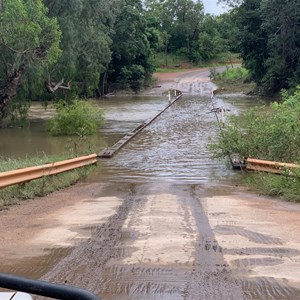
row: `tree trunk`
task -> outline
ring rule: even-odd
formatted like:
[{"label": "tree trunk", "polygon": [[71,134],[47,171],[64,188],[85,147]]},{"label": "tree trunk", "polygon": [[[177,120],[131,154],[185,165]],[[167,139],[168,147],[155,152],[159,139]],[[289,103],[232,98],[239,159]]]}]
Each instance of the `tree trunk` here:
[{"label": "tree trunk", "polygon": [[4,87],[0,92],[0,120],[6,117],[7,113],[6,109],[7,105],[11,98],[13,98],[17,93],[18,86],[20,85],[21,75],[22,71],[22,67],[18,70],[13,70],[8,76],[6,83]]},{"label": "tree trunk", "polygon": [[107,79],[108,75],[107,77],[107,72],[105,72],[103,77],[102,88],[102,96],[104,96],[107,92],[107,87],[106,89],[107,85]]},{"label": "tree trunk", "polygon": [[104,97],[107,92],[107,81],[108,75],[106,70],[105,72],[100,75],[99,84],[98,83],[97,93],[97,97],[100,98]]},{"label": "tree trunk", "polygon": [[[8,103],[17,93],[18,88],[21,82],[21,78],[29,61],[29,58],[23,57],[23,61],[18,68],[15,63],[7,70],[6,75],[6,80],[4,86],[0,91],[0,120],[7,116],[7,107]],[[47,48],[42,45],[34,49],[32,55],[32,59],[43,59],[47,52]],[[0,14],[3,5],[2,0],[0,0]],[[9,51],[16,52],[15,50],[9,47]],[[24,51],[23,55],[25,55],[27,51]],[[4,46],[8,47],[7,45]]]}]

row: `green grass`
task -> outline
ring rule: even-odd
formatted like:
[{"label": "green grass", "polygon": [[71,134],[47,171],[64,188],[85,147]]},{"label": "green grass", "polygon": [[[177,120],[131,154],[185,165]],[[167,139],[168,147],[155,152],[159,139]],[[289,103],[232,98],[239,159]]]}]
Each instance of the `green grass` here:
[{"label": "green grass", "polygon": [[264,173],[259,173],[257,172],[252,174],[248,174],[245,179],[245,183],[251,188],[256,190],[257,192],[261,194],[270,196],[279,197],[285,200],[295,202],[300,202],[300,179],[299,174],[295,176],[276,175],[272,174]]},{"label": "green grass", "polygon": [[189,59],[181,55],[171,54],[173,53],[168,53],[167,58],[167,65],[164,53],[157,53],[155,56],[155,60],[156,72],[179,72],[187,70],[194,68],[198,68],[213,67],[229,65],[234,64],[241,63],[241,61],[238,57],[238,54],[222,53],[215,58],[209,61],[204,61],[197,64],[194,64],[189,61]]},{"label": "green grass", "polygon": [[168,73],[175,72],[173,73],[177,72],[181,72],[191,70],[189,69],[194,68],[192,67],[190,68],[183,69],[175,68],[177,69],[171,68],[156,68],[156,70],[155,71],[159,73]]},{"label": "green grass", "polygon": [[[47,176],[24,183],[7,187],[0,190],[0,208],[17,203],[21,200],[29,199],[46,195],[60,189],[73,185],[92,171],[96,167],[92,166],[87,166],[63,173],[57,175]],[[35,166],[57,161],[68,159],[68,157],[50,157],[44,156],[40,157],[23,159],[0,159],[0,172],[3,172],[31,166]]]},{"label": "green grass", "polygon": [[211,75],[210,75],[214,83],[221,88],[226,92],[236,93],[241,92],[247,94],[251,93],[255,88],[256,87],[255,83],[249,80],[249,75],[248,71],[244,68],[239,67],[235,68],[231,68],[227,67],[227,70],[221,73],[216,72],[216,70],[214,67],[210,69]]},{"label": "green grass", "polygon": [[[267,106],[261,106],[250,109],[238,115],[232,115],[227,118],[226,125],[223,129],[218,139],[212,144],[208,145],[215,157],[225,157],[232,153],[239,153],[241,157],[251,157],[273,161],[299,164],[300,150],[300,85],[292,95],[286,92],[282,93],[282,97],[281,102],[274,102]],[[282,175],[277,175],[261,173],[254,173],[247,175],[247,183],[263,194],[280,197],[290,201],[295,201],[300,202],[300,170],[295,169],[292,173],[288,170]]]},{"label": "green grass", "polygon": [[243,80],[244,82],[249,76],[249,75],[248,71],[244,68],[240,67],[234,68],[230,68],[228,67],[224,72],[220,73],[216,72],[217,71],[213,68],[211,68],[211,77],[216,80],[221,80],[225,82],[230,82]]}]

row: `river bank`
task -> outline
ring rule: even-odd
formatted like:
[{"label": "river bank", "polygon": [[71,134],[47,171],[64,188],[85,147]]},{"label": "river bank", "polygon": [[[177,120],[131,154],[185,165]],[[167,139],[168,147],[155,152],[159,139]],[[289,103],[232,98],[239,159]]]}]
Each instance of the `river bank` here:
[{"label": "river bank", "polygon": [[[13,207],[0,213],[0,271],[81,287],[90,290],[106,300],[146,299],[150,300],[167,299],[187,300],[196,299],[244,299],[300,299],[300,281],[297,275],[300,270],[300,241],[297,234],[300,217],[300,210],[297,205],[254,195],[238,184],[238,174],[227,168],[224,162],[211,160],[206,146],[209,140],[217,137],[218,129],[214,115],[208,112],[211,106],[211,84],[208,77],[193,72],[177,75],[167,84],[187,92],[180,100],[130,143],[112,160],[103,160],[101,169],[96,170],[90,178],[76,186]],[[169,99],[161,97],[159,101],[137,102],[124,104],[110,103],[111,110],[116,111],[110,117],[112,122],[121,118],[120,128],[125,131],[132,124],[166,105]],[[225,105],[233,112],[238,112],[254,105],[251,98],[235,98],[228,100],[217,97],[218,105]],[[136,118],[137,111],[142,113]]]}]

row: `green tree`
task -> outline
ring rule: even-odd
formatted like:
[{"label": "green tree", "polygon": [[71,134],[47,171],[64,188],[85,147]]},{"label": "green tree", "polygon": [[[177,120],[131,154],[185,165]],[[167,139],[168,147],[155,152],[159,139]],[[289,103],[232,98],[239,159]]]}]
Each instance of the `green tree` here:
[{"label": "green tree", "polygon": [[300,15],[300,2],[296,0],[246,0],[242,1],[224,1],[232,5],[236,5],[235,12],[237,25],[239,30],[238,39],[238,49],[241,54],[245,66],[249,71],[252,78],[257,84],[261,91],[267,94],[273,94],[284,88],[294,88],[299,83],[300,77],[300,25],[299,21]]},{"label": "green tree", "polygon": [[228,5],[230,7],[235,8],[239,6],[243,3],[244,0],[218,0],[218,4],[220,4],[220,3]]},{"label": "green tree", "polygon": [[108,80],[112,83],[116,83],[123,88],[132,88],[135,92],[139,90],[150,76],[153,71],[152,52],[148,38],[150,39],[155,37],[148,29],[147,24],[147,20],[145,16],[142,4],[140,0],[125,0],[122,10],[115,23],[112,47],[112,58]]},{"label": "green tree", "polygon": [[188,56],[189,56],[193,53],[192,45],[198,38],[203,20],[204,16],[203,9],[203,3],[199,0],[195,1],[189,0],[162,0],[164,1],[156,0],[145,1],[148,13],[157,16],[160,20],[157,28],[162,32],[165,37],[165,49],[172,52],[178,52]]},{"label": "green tree", "polygon": [[58,24],[55,18],[49,18],[47,15],[48,11],[41,0],[2,0],[0,4],[0,58],[2,62],[0,65],[0,119],[6,117],[8,113],[7,108],[13,97],[16,96],[22,78],[30,66],[37,65],[45,67],[53,65],[58,59],[61,53],[59,48],[60,36],[60,32]]},{"label": "green tree", "polygon": [[105,73],[111,60],[112,51],[111,50],[113,29],[116,17],[118,16],[122,5],[122,0],[114,0],[110,1],[102,0],[97,1],[95,0],[68,0],[64,1],[54,0],[45,0],[46,5],[49,7],[50,14],[58,19],[63,35],[61,46],[63,50],[62,57],[56,66],[49,70],[49,74],[56,82],[64,78],[72,81],[72,92],[85,97],[90,97],[101,93],[99,82]]},{"label": "green tree", "polygon": [[80,100],[76,100],[70,104],[63,102],[58,102],[56,105],[57,114],[48,122],[48,129],[51,135],[57,136],[64,135],[70,135],[83,137],[88,135],[95,134],[98,128],[102,125],[104,120],[102,111],[93,106],[90,102]]},{"label": "green tree", "polygon": [[194,62],[201,62],[210,60],[214,58],[219,54],[224,51],[228,50],[225,39],[223,39],[220,29],[219,30],[218,18],[207,14],[204,18],[198,37],[192,44],[192,48],[188,57]]},{"label": "green tree", "polygon": [[237,16],[238,19],[237,22],[240,30],[238,36],[239,43],[238,48],[240,52],[243,59],[244,66],[249,70],[251,78],[257,83],[259,83],[266,72],[265,62],[267,58],[268,54],[268,46],[267,48],[268,38],[267,33],[263,26],[263,19],[262,19],[260,6],[261,0],[246,0],[240,7]]},{"label": "green tree", "polygon": [[261,84],[264,91],[268,93],[276,92],[288,88],[294,88],[300,82],[300,2],[296,0],[270,0],[261,2],[261,13],[263,21],[262,26],[268,35],[268,56],[265,62],[266,71],[261,80]]}]

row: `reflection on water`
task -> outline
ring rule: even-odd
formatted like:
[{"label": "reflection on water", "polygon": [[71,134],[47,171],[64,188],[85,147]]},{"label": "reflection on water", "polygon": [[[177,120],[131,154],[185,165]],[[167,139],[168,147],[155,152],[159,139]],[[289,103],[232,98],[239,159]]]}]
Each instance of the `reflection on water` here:
[{"label": "reflection on water", "polygon": [[160,111],[167,101],[166,99],[159,97],[144,97],[133,96],[129,97],[113,97],[103,100],[95,101],[94,104],[104,110],[106,120],[104,125],[95,136],[89,137],[83,140],[78,137],[52,137],[47,132],[45,120],[49,119],[54,112],[50,107],[46,110],[38,103],[34,103],[31,108],[30,115],[33,119],[29,128],[14,128],[0,129],[0,156],[4,157],[23,158],[27,156],[68,154],[76,148],[78,150],[85,149],[89,152],[98,152],[104,148],[112,145],[116,142],[123,136],[149,117]]},{"label": "reflection on water", "polygon": [[0,129],[0,138],[1,142],[0,147],[0,155],[4,157],[23,158],[27,156],[71,154],[72,151],[81,149],[82,147],[94,149],[96,144],[99,147],[105,147],[107,143],[104,135],[99,134],[90,138],[83,140],[78,137],[72,137],[68,138],[64,137],[51,137],[47,132],[45,122],[41,120],[36,120],[31,123],[30,128],[16,128]]},{"label": "reflection on water", "polygon": [[[233,176],[235,173],[228,167],[224,161],[212,160],[207,145],[209,141],[217,138],[219,131],[215,116],[210,110],[213,106],[210,98],[199,97],[194,96],[185,96],[178,101],[153,123],[127,145],[111,160],[103,160],[102,165],[104,167],[93,174],[93,179],[97,180],[104,177],[108,180],[115,181],[126,181],[133,182],[154,180],[183,181],[193,183],[204,183],[207,185],[211,180],[220,178]],[[235,98],[233,97],[229,99],[221,98],[215,98],[214,103],[215,107],[223,107],[230,110],[230,113],[236,113],[259,103],[252,98]]]},{"label": "reflection on water", "polygon": [[[212,106],[211,98],[193,95],[187,96],[185,95],[140,134],[128,144],[113,158],[109,160],[102,160],[99,168],[90,176],[89,180],[95,180],[128,181],[161,180],[193,182],[208,184],[213,179],[233,176],[234,172],[229,169],[223,161],[212,160],[206,144],[218,136],[219,132],[215,116],[210,110]],[[106,147],[112,145],[125,134],[131,131],[141,123],[154,116],[169,103],[166,97],[138,97],[128,96],[126,97],[111,97],[94,103],[104,110],[106,121],[103,127],[96,136],[91,137],[84,141],[80,141],[76,138],[52,137],[47,134],[44,121],[45,113],[49,118],[49,111],[45,112],[41,106],[35,105],[32,110],[35,119],[29,128],[19,129],[0,129],[0,152],[2,156],[15,157],[22,157],[44,153],[49,155],[54,154],[67,153],[76,143],[97,152]],[[219,96],[213,99],[215,107],[223,107],[229,110],[228,114],[234,114],[260,103],[251,97],[225,97]]]}]

